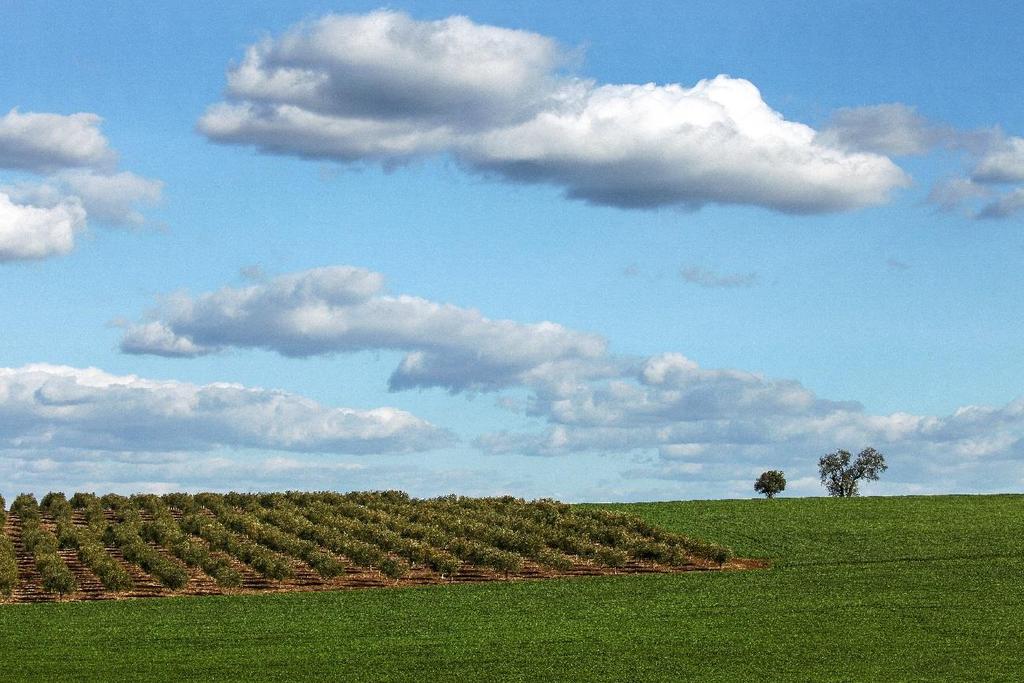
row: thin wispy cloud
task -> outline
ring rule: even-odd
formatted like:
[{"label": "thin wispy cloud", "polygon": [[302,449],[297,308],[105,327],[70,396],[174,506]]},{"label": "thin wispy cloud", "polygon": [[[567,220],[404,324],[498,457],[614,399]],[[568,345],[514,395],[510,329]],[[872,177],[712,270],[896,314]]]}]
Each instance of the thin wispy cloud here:
[{"label": "thin wispy cloud", "polygon": [[747,288],[756,285],[759,281],[758,273],[739,273],[723,274],[696,266],[686,266],[680,270],[679,276],[684,282],[706,288],[721,289]]},{"label": "thin wispy cloud", "polygon": [[1024,186],[1001,196],[994,201],[986,205],[978,212],[977,217],[981,219],[1002,219],[1018,215],[1024,213]]},{"label": "thin wispy cloud", "polygon": [[936,146],[950,141],[955,134],[952,130],[931,123],[911,106],[899,103],[891,103],[854,108],[842,108],[834,112],[829,121],[819,134],[819,139],[827,144],[858,151],[866,151],[893,156],[920,155],[928,153]]},{"label": "thin wispy cloud", "polygon": [[1023,186],[1005,190],[1006,186],[1024,183],[1024,138],[1006,135],[1001,129],[961,130],[931,122],[908,105],[894,103],[837,110],[818,137],[822,142],[855,151],[874,152],[896,156],[927,154],[939,147],[961,152],[965,157],[964,175],[944,178],[933,185],[925,201],[946,212],[966,209],[965,215],[978,219],[1006,219],[1021,212]]}]

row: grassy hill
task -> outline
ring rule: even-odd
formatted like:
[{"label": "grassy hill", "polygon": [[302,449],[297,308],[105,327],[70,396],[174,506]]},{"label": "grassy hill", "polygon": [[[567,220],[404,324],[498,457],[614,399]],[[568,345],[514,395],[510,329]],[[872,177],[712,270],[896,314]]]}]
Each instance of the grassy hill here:
[{"label": "grassy hill", "polygon": [[404,589],[0,606],[0,669],[5,679],[136,680],[161,678],[395,680],[672,680],[689,679],[918,680],[1017,679],[1024,663],[1024,495],[830,499],[795,499],[635,504],[609,507],[631,510],[668,529],[731,545],[738,555],[771,557],[775,567],[761,571],[601,577]]}]

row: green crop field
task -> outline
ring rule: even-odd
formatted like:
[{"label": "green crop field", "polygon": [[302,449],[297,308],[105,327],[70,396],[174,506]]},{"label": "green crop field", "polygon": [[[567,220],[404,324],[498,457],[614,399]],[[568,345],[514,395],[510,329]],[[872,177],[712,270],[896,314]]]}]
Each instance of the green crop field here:
[{"label": "green crop field", "polygon": [[0,674],[6,680],[332,679],[434,681],[768,679],[841,680],[1018,680],[1024,667],[1024,495],[682,502],[609,506],[637,513],[670,530],[730,545],[739,556],[770,557],[775,565],[769,570],[636,575],[331,592],[199,597],[0,606]]}]

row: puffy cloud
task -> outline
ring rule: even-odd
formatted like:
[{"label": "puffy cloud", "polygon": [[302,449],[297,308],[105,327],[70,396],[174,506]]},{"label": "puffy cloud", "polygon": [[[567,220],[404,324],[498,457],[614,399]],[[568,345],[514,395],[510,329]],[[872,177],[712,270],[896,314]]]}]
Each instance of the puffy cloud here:
[{"label": "puffy cloud", "polygon": [[12,197],[0,188],[0,262],[8,261],[41,259],[66,253],[73,249],[75,234],[84,228],[86,213],[79,202],[73,199],[64,199],[50,206],[36,206],[29,204],[16,203]]},{"label": "puffy cloud", "polygon": [[15,108],[0,118],[0,167],[43,173],[74,167],[110,167],[116,162],[116,155],[99,129],[102,119],[94,113],[79,113],[65,116],[51,113],[21,113]]},{"label": "puffy cloud", "polygon": [[1018,137],[1012,137],[1004,138],[999,136],[993,144],[980,156],[971,173],[972,180],[982,183],[1024,183],[1024,138]]},{"label": "puffy cloud", "polygon": [[112,375],[94,368],[85,369],[40,364],[14,368],[0,368],[0,449],[69,449],[73,451],[204,451],[220,447],[286,450],[290,451],[358,454],[421,451],[450,444],[450,434],[407,412],[388,407],[365,410],[325,407],[307,398],[289,393],[222,383],[203,385]]},{"label": "puffy cloud", "polygon": [[858,449],[870,444],[890,455],[890,479],[905,487],[949,477],[953,487],[993,488],[996,483],[982,471],[993,462],[1024,463],[1024,398],[1001,407],[965,406],[944,417],[906,413],[870,414],[859,403],[822,398],[795,380],[775,379],[736,369],[708,369],[677,352],[638,357],[609,354],[602,339],[551,323],[527,324],[486,318],[478,312],[415,297],[387,295],[381,274],[355,267],[329,267],[261,280],[251,286],[224,289],[193,297],[181,293],[167,298],[150,321],[127,329],[122,346],[128,352],[186,356],[211,353],[224,348],[263,348],[295,356],[367,350],[403,350],[407,354],[391,377],[391,389],[433,386],[455,391],[515,389],[517,394],[499,396],[497,404],[517,414],[517,422],[536,426],[478,435],[473,443],[481,451],[509,456],[536,455],[614,456],[622,476],[628,479],[691,478],[717,490],[745,492],[759,470],[784,467],[797,479],[813,478],[815,457],[837,448]]},{"label": "puffy cloud", "polygon": [[68,116],[44,113],[22,113],[12,109],[0,122],[0,167],[49,174],[40,182],[23,182],[13,185],[0,185],[0,261],[39,259],[69,253],[73,248],[76,234],[94,220],[113,225],[142,226],[146,220],[139,210],[139,205],[153,205],[159,201],[163,184],[125,171],[115,172],[116,155],[99,129],[101,119],[94,114],[82,113]]},{"label": "puffy cloud", "polygon": [[294,105],[313,112],[353,119],[437,121],[440,125],[468,128],[518,120],[540,107],[553,86],[551,72],[565,60],[556,42],[538,34],[476,24],[459,15],[438,21],[415,21],[401,13],[383,10],[360,16],[334,14],[294,28],[277,40],[266,40],[249,48],[243,61],[228,73],[228,92],[234,99]]},{"label": "puffy cloud", "polygon": [[453,390],[491,389],[522,383],[523,376],[548,364],[571,359],[599,357],[604,352],[605,342],[597,336],[572,331],[554,323],[523,324],[506,320],[490,320],[477,311],[410,296],[385,295],[382,275],[360,268],[340,266],[309,270],[241,288],[226,288],[192,298],[184,293],[167,297],[151,321],[128,328],[120,346],[126,353],[144,353],[169,356],[193,356],[212,353],[226,347],[263,348],[296,357],[366,350],[400,350],[408,352],[390,379],[392,389],[439,386]]},{"label": "puffy cloud", "polygon": [[330,15],[294,28],[277,40],[268,39],[250,47],[241,63],[229,71],[227,94],[235,102],[214,105],[200,120],[199,129],[215,141],[256,145],[266,151],[345,161],[376,160],[391,163],[449,148],[458,136],[474,130],[521,120],[540,108],[556,87],[552,72],[566,59],[555,41],[534,33],[478,25],[461,16],[430,22],[416,22],[403,13],[382,10],[361,16]]},{"label": "puffy cloud", "polygon": [[342,118],[327,116],[290,105],[260,106],[248,102],[217,104],[210,108],[200,121],[199,129],[212,140],[224,143],[255,145],[264,152],[293,155],[314,159],[329,159],[344,162],[376,160],[388,166],[403,162],[414,156],[443,150],[451,141],[451,132],[445,127],[425,127],[419,122]]},{"label": "puffy cloud", "polygon": [[619,365],[619,376],[586,378],[578,381],[535,386],[526,412],[547,424],[539,431],[485,433],[474,440],[477,447],[492,454],[553,456],[599,453],[638,464],[620,472],[626,480],[659,479],[688,482],[695,487],[690,495],[700,497],[710,491],[747,496],[756,474],[768,468],[784,468],[793,479],[810,482],[799,491],[808,495],[818,491],[814,468],[818,456],[837,448],[858,449],[870,444],[884,451],[892,468],[886,483],[891,493],[914,491],[928,481],[929,490],[1000,490],[1006,487],[1000,471],[1024,473],[1024,397],[1000,407],[965,406],[944,417],[898,412],[886,415],[872,415],[856,403],[824,400],[793,380],[773,380],[738,370],[707,370],[680,354],[668,353]]},{"label": "puffy cloud", "polygon": [[216,142],[253,145],[266,152],[349,161],[376,161],[390,166],[427,153],[450,152],[470,169],[521,182],[554,184],[570,197],[594,203],[632,208],[649,208],[672,205],[694,208],[709,203],[757,205],[784,212],[811,213],[848,210],[885,202],[893,189],[908,184],[907,176],[884,155],[848,151],[820,141],[811,127],[788,121],[767,105],[751,82],[726,76],[701,81],[690,89],[679,85],[602,85],[558,73],[566,55],[553,40],[541,35],[476,24],[462,17],[424,23],[395,12],[381,11],[362,16],[331,15],[250,47],[241,63],[228,72],[228,101],[212,106],[199,122],[199,129]]},{"label": "puffy cloud", "polygon": [[51,208],[70,202],[80,205],[90,221],[98,221],[109,225],[129,227],[140,227],[147,221],[140,211],[140,206],[152,206],[160,201],[163,185],[161,181],[147,179],[128,172],[109,174],[100,174],[90,170],[75,169],[60,172],[39,183],[24,183],[0,188],[17,201],[38,207]]},{"label": "puffy cloud", "polygon": [[687,88],[677,85],[608,85],[595,88],[575,87],[560,107],[540,113],[528,122],[483,134],[461,155],[479,168],[496,171],[514,180],[553,183],[566,188],[567,195],[597,204],[642,208],[677,205],[694,208],[709,203],[758,205],[789,213],[812,213],[847,210],[885,202],[891,189],[907,184],[909,178],[887,158],[872,154],[849,153],[817,143],[811,127],[787,121],[765,103],[754,85],[742,79],[719,76]]},{"label": "puffy cloud", "polygon": [[854,108],[842,108],[834,112],[826,127],[820,132],[818,139],[824,144],[841,148],[896,156],[925,154],[938,144],[948,139],[953,133],[947,129],[933,125],[912,107],[899,103],[890,103]]},{"label": "puffy cloud", "polygon": [[759,279],[756,273],[721,274],[695,266],[689,266],[682,269],[679,274],[681,279],[685,282],[707,288],[740,288],[753,286]]},{"label": "puffy cloud", "polygon": [[176,334],[164,322],[155,321],[132,326],[124,335],[121,344],[121,350],[126,353],[135,354],[146,354],[167,357],[187,358],[201,356],[209,353],[213,350],[196,344],[190,339]]}]

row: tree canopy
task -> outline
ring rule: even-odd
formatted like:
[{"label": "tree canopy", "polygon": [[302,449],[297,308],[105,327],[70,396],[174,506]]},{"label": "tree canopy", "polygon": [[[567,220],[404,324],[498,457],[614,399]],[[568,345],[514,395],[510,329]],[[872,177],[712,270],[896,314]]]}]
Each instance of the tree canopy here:
[{"label": "tree canopy", "polygon": [[778,470],[770,470],[762,473],[755,482],[754,486],[754,490],[770,499],[785,489],[786,484],[786,480],[783,472]]},{"label": "tree canopy", "polygon": [[819,470],[821,482],[832,497],[851,497],[859,495],[859,483],[866,480],[877,481],[881,473],[887,469],[883,454],[871,447],[867,447],[859,453],[851,464],[851,453],[842,449],[819,458]]}]

